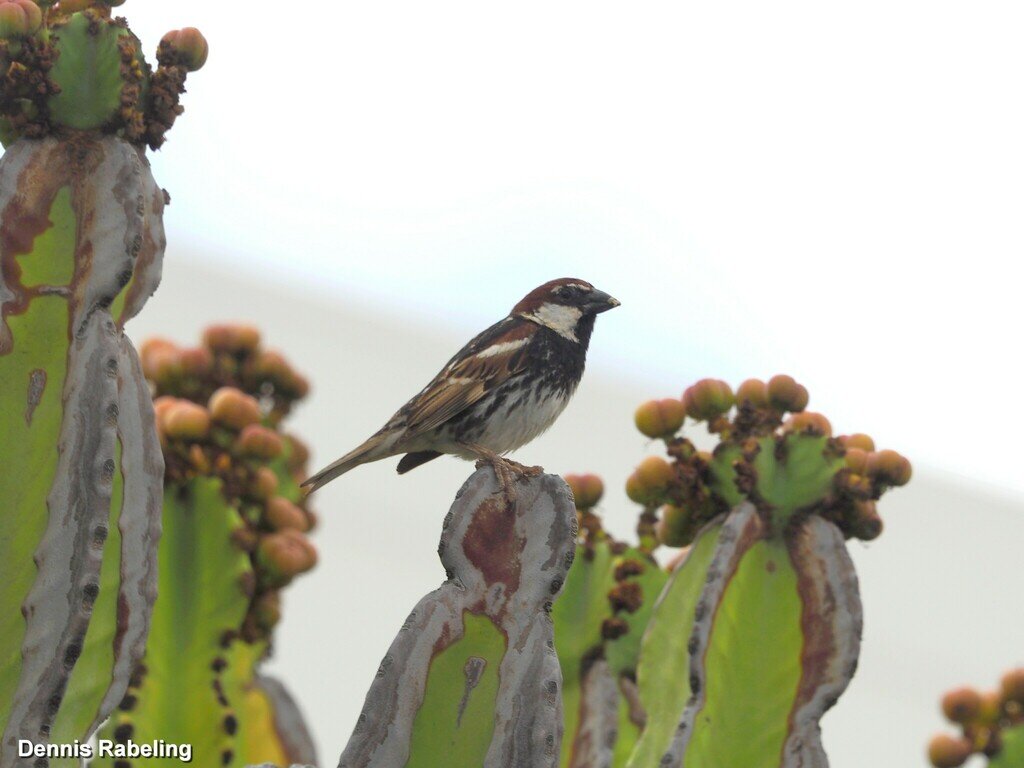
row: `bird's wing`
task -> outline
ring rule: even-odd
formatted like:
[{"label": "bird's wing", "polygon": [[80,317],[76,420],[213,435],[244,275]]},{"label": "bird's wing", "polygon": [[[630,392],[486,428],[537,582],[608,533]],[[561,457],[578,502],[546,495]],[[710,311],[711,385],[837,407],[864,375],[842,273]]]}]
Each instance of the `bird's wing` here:
[{"label": "bird's wing", "polygon": [[502,322],[482,334],[468,344],[423,391],[407,404],[404,415],[409,433],[422,434],[443,424],[478,401],[494,388],[523,373],[527,366],[526,350],[534,331],[531,323],[508,323]]}]

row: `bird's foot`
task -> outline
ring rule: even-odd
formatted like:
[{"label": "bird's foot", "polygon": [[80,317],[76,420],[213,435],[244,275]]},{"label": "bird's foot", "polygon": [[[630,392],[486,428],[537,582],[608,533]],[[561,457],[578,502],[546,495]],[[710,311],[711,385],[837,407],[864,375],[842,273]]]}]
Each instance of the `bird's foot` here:
[{"label": "bird's foot", "polygon": [[544,473],[544,468],[538,465],[528,466],[508,459],[504,459],[513,472],[523,478],[530,478],[539,476]]},{"label": "bird's foot", "polygon": [[504,496],[507,509],[514,509],[517,499],[515,486],[516,478],[516,473],[506,460],[499,456],[495,455],[491,457],[482,458],[474,465],[478,469],[487,466],[491,467],[495,474],[500,488]]},{"label": "bird's foot", "polygon": [[482,457],[475,465],[477,469],[489,465],[494,471],[503,494],[508,508],[514,508],[517,500],[516,483],[521,480],[537,476],[543,473],[543,468],[538,466],[526,466],[494,454]]},{"label": "bird's foot", "polygon": [[507,508],[514,509],[517,497],[515,485],[518,480],[535,477],[543,473],[543,468],[539,466],[527,466],[505,458],[481,446],[473,444],[466,444],[466,448],[480,458],[475,465],[478,470],[485,466],[490,466],[494,471],[500,487],[505,497]]}]

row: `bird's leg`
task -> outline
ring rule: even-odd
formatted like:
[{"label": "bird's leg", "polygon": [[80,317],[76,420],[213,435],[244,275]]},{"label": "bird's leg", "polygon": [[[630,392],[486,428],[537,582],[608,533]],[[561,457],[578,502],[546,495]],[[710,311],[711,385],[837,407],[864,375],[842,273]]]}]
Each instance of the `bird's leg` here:
[{"label": "bird's leg", "polygon": [[514,508],[517,497],[515,486],[516,475],[523,476],[529,476],[529,470],[534,468],[527,468],[520,464],[512,462],[482,446],[471,443],[463,443],[463,448],[479,458],[475,465],[477,469],[485,465],[492,467],[506,500],[508,508]]}]

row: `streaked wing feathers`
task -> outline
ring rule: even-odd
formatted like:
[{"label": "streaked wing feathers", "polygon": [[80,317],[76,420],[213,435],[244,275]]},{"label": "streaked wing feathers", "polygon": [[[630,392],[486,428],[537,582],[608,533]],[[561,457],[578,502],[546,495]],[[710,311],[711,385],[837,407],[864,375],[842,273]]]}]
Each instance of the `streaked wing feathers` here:
[{"label": "streaked wing feathers", "polygon": [[533,332],[531,325],[517,323],[488,339],[476,338],[458,355],[446,367],[424,391],[408,404],[407,429],[412,433],[423,433],[435,429],[478,401],[491,389],[522,373],[526,369],[527,359],[525,351]]}]

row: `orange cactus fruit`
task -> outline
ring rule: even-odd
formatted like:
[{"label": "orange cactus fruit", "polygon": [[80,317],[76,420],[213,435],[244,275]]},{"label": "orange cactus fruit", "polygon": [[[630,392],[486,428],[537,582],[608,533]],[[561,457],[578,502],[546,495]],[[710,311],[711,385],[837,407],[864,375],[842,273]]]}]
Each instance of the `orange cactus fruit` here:
[{"label": "orange cactus fruit", "polygon": [[184,370],[181,350],[172,342],[166,339],[154,338],[144,341],[140,348],[139,355],[143,372],[146,378],[158,383],[166,382],[170,378]]},{"label": "orange cactus fruit", "polygon": [[970,743],[964,739],[943,734],[939,734],[932,739],[928,747],[928,759],[935,768],[958,768],[966,762],[972,751]]},{"label": "orange cactus fruit", "polygon": [[254,498],[258,500],[266,500],[278,494],[279,482],[277,475],[269,467],[259,467],[254,474],[253,482],[249,489],[249,494]]},{"label": "orange cactus fruit", "polygon": [[39,30],[42,24],[42,13],[38,5],[32,0],[3,0],[0,4],[0,38],[25,37],[32,35]]},{"label": "orange cactus fruit", "polygon": [[747,403],[756,408],[764,408],[768,406],[769,402],[767,385],[762,381],[758,379],[748,379],[741,383],[736,392],[736,402],[740,404]]},{"label": "orange cactus fruit", "polygon": [[202,376],[209,372],[213,366],[213,356],[209,349],[202,347],[181,350],[179,354],[180,363],[182,371],[187,375],[194,376]]},{"label": "orange cactus fruit", "polygon": [[869,435],[861,433],[856,433],[849,435],[841,435],[838,439],[843,446],[848,449],[856,448],[868,453],[875,451],[875,444],[873,439]]},{"label": "orange cactus fruit", "polygon": [[237,353],[254,351],[260,342],[260,331],[253,326],[237,324],[219,324],[208,327],[203,334],[203,344],[215,352]]},{"label": "orange cactus fruit", "polygon": [[235,443],[236,449],[241,456],[265,460],[269,460],[277,457],[282,453],[284,446],[282,439],[274,430],[258,424],[250,424],[243,429]]},{"label": "orange cactus fruit", "polygon": [[658,400],[652,400],[643,404],[636,410],[634,418],[636,427],[641,433],[650,438],[667,438],[675,435],[682,426],[685,418],[686,412],[685,408],[680,400],[669,398]]},{"label": "orange cactus fruit", "polygon": [[792,433],[831,436],[832,428],[828,419],[820,413],[801,411],[792,414],[783,425],[783,431]]},{"label": "orange cactus fruit", "polygon": [[282,530],[288,528],[304,531],[309,530],[309,521],[307,515],[299,506],[282,496],[274,496],[267,501],[265,511],[265,517],[270,526],[276,530]]},{"label": "orange cactus fruit", "polygon": [[696,532],[692,513],[687,509],[673,505],[666,505],[662,508],[660,518],[657,525],[657,532],[658,540],[663,544],[670,547],[681,547],[686,546],[692,542],[695,536]]},{"label": "orange cactus fruit", "polygon": [[790,412],[795,413],[803,411],[807,407],[809,400],[809,394],[806,388],[799,384],[791,376],[780,374],[772,377],[768,382],[767,387],[768,400],[771,407],[781,412]]},{"label": "orange cactus fruit", "polygon": [[162,415],[163,432],[170,439],[198,440],[206,437],[210,428],[210,413],[204,408],[187,400],[177,400],[170,405]]},{"label": "orange cactus fruit", "polygon": [[941,703],[942,712],[950,721],[961,724],[966,724],[975,720],[979,717],[982,705],[982,697],[976,690],[964,687],[947,692],[942,698]]},{"label": "orange cactus fruit", "polygon": [[844,460],[846,465],[854,474],[863,475],[866,473],[868,453],[860,448],[852,447],[846,449]]},{"label": "orange cactus fruit", "polygon": [[213,419],[218,423],[235,430],[241,430],[250,425],[257,424],[261,421],[262,415],[259,403],[255,398],[234,387],[222,387],[213,393],[209,399],[208,406]]},{"label": "orange cactus fruit", "polygon": [[654,489],[663,490],[667,488],[675,478],[675,472],[671,464],[660,456],[648,456],[641,463],[636,470],[642,481],[648,486]]},{"label": "orange cactus fruit", "polygon": [[694,419],[708,421],[728,412],[735,402],[735,397],[730,386],[724,381],[712,379],[703,379],[686,389],[683,394],[682,401],[685,409],[685,413]]},{"label": "orange cactus fruit", "polygon": [[868,455],[867,466],[867,472],[869,476],[889,485],[896,486],[903,486],[910,481],[912,474],[912,467],[908,459],[897,452],[892,450],[882,450]]},{"label": "orange cactus fruit", "polygon": [[317,561],[317,552],[311,542],[300,532],[293,529],[285,529],[261,537],[256,553],[257,562],[266,568],[271,575],[288,579],[313,568]]},{"label": "orange cactus fruit", "polygon": [[180,30],[175,30],[165,34],[161,42],[168,45],[179,54],[181,61],[190,72],[198,71],[204,65],[208,57],[209,49],[208,42],[199,30],[193,27],[187,27]]},{"label": "orange cactus fruit", "polygon": [[576,507],[580,509],[588,509],[594,507],[602,498],[604,491],[603,479],[594,474],[568,474],[563,477],[573,494]]}]

